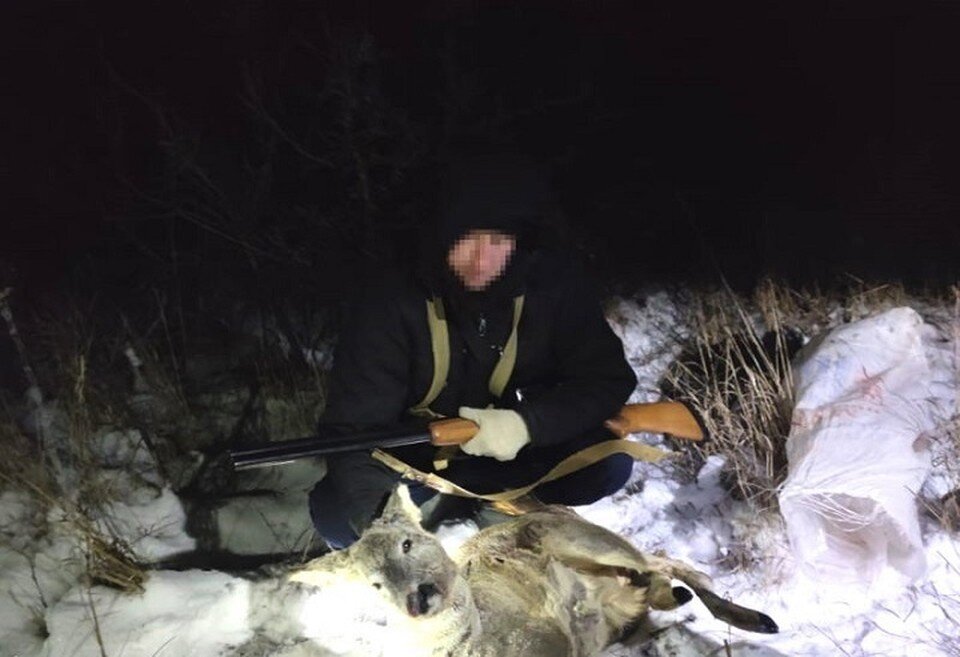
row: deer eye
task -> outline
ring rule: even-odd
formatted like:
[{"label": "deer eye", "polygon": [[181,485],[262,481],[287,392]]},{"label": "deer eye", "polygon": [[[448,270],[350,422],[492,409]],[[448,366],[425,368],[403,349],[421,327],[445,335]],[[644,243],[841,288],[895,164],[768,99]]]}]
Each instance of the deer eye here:
[{"label": "deer eye", "polygon": [[382,588],[382,584],[378,582],[375,582],[371,585],[377,590],[383,589]]},{"label": "deer eye", "polygon": [[402,549],[403,553],[408,553],[410,550],[412,546],[412,541],[409,539],[405,539],[402,544]]}]

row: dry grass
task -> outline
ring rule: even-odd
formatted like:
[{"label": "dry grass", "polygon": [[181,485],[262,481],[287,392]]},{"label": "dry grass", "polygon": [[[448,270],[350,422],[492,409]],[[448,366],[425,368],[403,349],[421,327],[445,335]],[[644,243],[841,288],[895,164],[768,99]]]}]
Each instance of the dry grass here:
[{"label": "dry grass", "polygon": [[263,406],[260,428],[264,433],[263,440],[280,438],[284,439],[295,438],[311,435],[316,431],[319,410],[322,406],[327,374],[319,365],[298,359],[282,357],[273,350],[260,354],[253,362]]},{"label": "dry grass", "polygon": [[[95,428],[104,423],[117,423],[119,418],[103,389],[95,391],[89,369],[94,333],[86,328],[83,314],[65,314],[59,322],[39,321],[31,326],[38,329],[30,335],[37,342],[28,346],[22,338],[18,347],[24,369],[28,368],[27,346],[43,352],[43,379],[32,372],[26,376],[35,390],[31,409],[38,427],[38,436],[26,436],[11,417],[0,420],[0,443],[5,446],[6,458],[0,461],[0,480],[6,488],[25,491],[48,514],[55,511],[70,534],[77,540],[88,580],[131,592],[141,591],[145,573],[130,547],[120,537],[108,535],[95,520],[102,508],[114,498],[95,475],[99,466],[94,456]],[[7,305],[5,309],[8,323],[13,310]],[[41,385],[53,392],[41,391]]]},{"label": "dry grass", "polygon": [[54,511],[68,531],[77,541],[88,579],[95,583],[107,585],[128,592],[141,592],[146,575],[130,547],[120,538],[106,535],[93,519],[94,515],[89,507],[63,495],[49,469],[40,465],[32,442],[7,421],[0,425],[0,433],[8,455],[0,469],[0,480],[6,488],[25,491],[45,510],[44,517],[48,517]]},{"label": "dry grass", "polygon": [[[77,570],[88,584],[105,585],[128,592],[142,591],[148,566],[141,563],[133,549],[112,526],[109,507],[129,493],[129,485],[145,484],[131,468],[121,477],[103,476],[103,447],[98,441],[112,428],[139,427],[165,480],[172,481],[166,470],[171,458],[197,448],[197,417],[184,384],[184,356],[175,351],[177,342],[162,317],[144,331],[135,330],[122,316],[115,321],[99,316],[94,304],[64,303],[56,314],[39,315],[21,324],[22,361],[35,360],[30,383],[40,392],[27,407],[15,402],[0,421],[0,443],[7,449],[7,458],[0,462],[0,487],[27,492],[45,518],[55,519],[57,529],[75,541]],[[264,408],[255,425],[293,438],[313,432],[324,370],[282,358],[277,350],[262,349],[250,360]],[[26,412],[46,417],[43,440],[24,432],[13,418]],[[42,455],[47,445],[56,445],[57,465]],[[164,432],[163,441],[149,431],[153,426]],[[39,535],[52,529],[53,525],[35,528]]]},{"label": "dry grass", "polygon": [[694,448],[702,456],[720,454],[726,457],[726,466],[734,493],[762,508],[773,508],[776,503],[776,488],[786,475],[785,440],[789,430],[793,396],[787,328],[782,307],[789,299],[781,288],[765,283],[757,290],[756,301],[759,313],[749,313],[746,301],[727,290],[701,295],[691,314],[692,337],[690,346],[666,376],[671,396],[687,400],[703,418],[711,440]]},{"label": "dry grass", "polygon": [[54,510],[68,532],[77,540],[89,580],[130,592],[142,591],[145,572],[131,548],[119,537],[109,535],[94,519],[105,504],[113,501],[115,496],[91,474],[99,466],[90,459],[90,450],[81,446],[88,445],[91,435],[90,413],[78,410],[81,406],[71,406],[67,415],[71,445],[79,447],[68,459],[64,459],[74,470],[72,478],[78,488],[70,494],[63,490],[62,478],[57,476],[38,454],[36,442],[23,434],[11,421],[0,422],[0,442],[4,445],[7,456],[0,466],[0,479],[7,488],[25,491],[46,511],[44,517]]},{"label": "dry grass", "polygon": [[950,451],[955,458],[950,462],[948,471],[951,473],[953,481],[953,492],[944,497],[945,511],[950,522],[949,526],[956,531],[960,531],[960,284],[951,288],[954,295],[954,310],[952,330],[954,365],[954,382],[957,393],[954,409],[955,413],[950,432]]},{"label": "dry grass", "polygon": [[954,384],[957,391],[957,398],[954,404],[954,414],[945,432],[945,441],[936,466],[942,468],[946,473],[951,490],[938,499],[926,502],[927,511],[935,518],[942,527],[952,532],[960,532],[960,285],[953,287],[954,304],[951,331],[953,346],[954,372]]}]

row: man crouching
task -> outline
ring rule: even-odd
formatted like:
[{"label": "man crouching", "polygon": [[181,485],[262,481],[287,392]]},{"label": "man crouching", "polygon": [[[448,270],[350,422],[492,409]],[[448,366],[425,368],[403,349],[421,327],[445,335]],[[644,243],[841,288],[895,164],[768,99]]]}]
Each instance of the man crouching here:
[{"label": "man crouching", "polygon": [[[458,156],[449,166],[439,218],[415,265],[405,272],[389,271],[369,282],[348,312],[335,355],[327,405],[321,421],[321,435],[333,436],[396,425],[411,418],[463,417],[478,423],[479,431],[441,473],[443,477],[473,492],[484,494],[519,487],[537,480],[566,457],[611,436],[602,427],[604,420],[615,415],[633,391],[637,380],[624,355],[622,344],[605,321],[597,293],[586,274],[570,255],[546,246],[555,201],[539,168],[517,154],[487,149]],[[310,493],[310,511],[317,530],[332,548],[351,545],[377,514],[400,477],[363,451],[328,456],[328,474]],[[622,488],[632,471],[632,458],[618,453],[539,487],[532,493],[543,503],[574,505],[589,504]],[[435,451],[429,444],[390,449],[389,453],[421,471],[433,471]],[[430,522],[469,516],[472,506],[459,498],[443,500]],[[414,501],[421,505],[435,493],[422,487],[411,490]]]}]

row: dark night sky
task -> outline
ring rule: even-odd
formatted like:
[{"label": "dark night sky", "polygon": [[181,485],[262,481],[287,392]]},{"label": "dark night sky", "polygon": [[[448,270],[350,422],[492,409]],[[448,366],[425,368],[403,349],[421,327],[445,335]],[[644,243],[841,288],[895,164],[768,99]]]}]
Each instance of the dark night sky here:
[{"label": "dark night sky", "polygon": [[[117,200],[118,180],[138,183],[152,164],[159,136],[152,117],[116,87],[119,81],[172,106],[208,140],[240,140],[244,62],[256,61],[276,85],[294,85],[323,74],[295,55],[305,42],[323,50],[328,28],[359,27],[372,33],[384,66],[384,90],[413,120],[429,126],[441,120],[442,45],[453,33],[462,66],[485,89],[486,112],[508,114],[526,142],[553,159],[568,162],[564,199],[573,222],[587,232],[594,250],[623,263],[624,271],[668,278],[720,265],[727,274],[749,278],[769,269],[808,278],[849,270],[862,275],[942,282],[958,274],[954,258],[960,244],[960,194],[956,153],[960,150],[960,16],[951,3],[760,1],[729,3],[680,1],[512,3],[410,2],[320,3],[291,1],[49,2],[5,2],[2,151],[0,171],[4,185],[2,257],[24,276],[52,286],[102,235],[106,222],[125,210]],[[457,20],[457,7],[476,10],[472,21]]]}]

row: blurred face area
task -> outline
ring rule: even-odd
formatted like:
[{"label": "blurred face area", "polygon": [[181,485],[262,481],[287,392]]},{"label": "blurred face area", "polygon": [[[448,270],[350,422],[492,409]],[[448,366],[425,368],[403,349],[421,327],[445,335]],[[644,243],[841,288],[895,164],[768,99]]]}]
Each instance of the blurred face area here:
[{"label": "blurred face area", "polygon": [[481,291],[485,289],[502,275],[516,249],[516,239],[512,234],[491,230],[472,230],[457,240],[447,253],[447,264],[468,291]]}]

